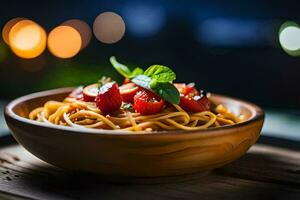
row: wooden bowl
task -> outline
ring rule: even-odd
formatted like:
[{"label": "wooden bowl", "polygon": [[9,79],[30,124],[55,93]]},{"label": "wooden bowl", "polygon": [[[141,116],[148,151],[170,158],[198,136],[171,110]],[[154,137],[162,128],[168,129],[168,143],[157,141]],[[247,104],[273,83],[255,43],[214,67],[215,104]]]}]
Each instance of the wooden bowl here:
[{"label": "wooden bowl", "polygon": [[90,172],[104,175],[122,177],[153,177],[170,176],[188,174],[210,170],[224,165],[236,159],[245,154],[249,147],[255,143],[260,134],[264,119],[264,114],[263,110],[254,104],[224,96],[212,94],[211,100],[215,102],[224,104],[237,113],[240,113],[246,116],[246,120],[238,124],[234,125],[198,131],[170,131],[163,133],[128,133],[120,131],[98,130],[85,130],[55,125],[51,126],[40,122],[29,120],[27,117],[29,112],[33,109],[44,104],[47,100],[63,100],[73,88],[63,88],[31,94],[17,99],[8,104],[5,110],[5,115],[6,121],[16,140],[35,156],[53,165],[70,170]]}]

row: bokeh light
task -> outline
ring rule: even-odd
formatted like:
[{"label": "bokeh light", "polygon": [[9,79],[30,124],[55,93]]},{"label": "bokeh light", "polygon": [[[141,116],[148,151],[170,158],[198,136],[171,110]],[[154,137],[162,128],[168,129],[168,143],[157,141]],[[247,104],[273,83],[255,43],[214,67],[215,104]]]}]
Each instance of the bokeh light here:
[{"label": "bokeh light", "polygon": [[14,53],[20,57],[25,58],[33,58],[38,56],[43,52],[46,47],[46,38],[47,38],[45,30],[40,26],[36,23],[30,20],[25,19],[18,22],[13,26],[9,32],[9,38],[8,36],[9,45],[11,49]]},{"label": "bokeh light", "polygon": [[284,51],[290,55],[295,56],[299,56],[300,54],[300,29],[296,23],[292,22],[286,22],[280,27],[279,34],[279,40],[280,44]]},{"label": "bokeh light", "polygon": [[136,1],[132,2],[127,1],[125,5],[122,10],[123,15],[126,22],[126,25],[130,34],[134,35],[134,36],[142,38],[154,36],[159,33],[162,29],[166,22],[166,11],[163,6],[155,4],[156,3],[146,2],[141,2],[137,3]]},{"label": "bokeh light", "polygon": [[243,19],[228,17],[220,17],[216,18],[209,18],[204,20],[201,18],[196,21],[198,24],[196,30],[196,37],[199,42],[208,46],[215,47],[242,47],[249,46],[247,47],[254,46],[263,45],[266,41],[268,34],[267,32],[262,30],[262,27],[266,27],[267,30],[269,24],[265,24],[265,22],[260,20],[248,19]]},{"label": "bokeh light", "polygon": [[17,17],[19,18],[14,18],[8,21],[4,26],[2,30],[2,37],[4,41],[8,46],[9,44],[9,33],[11,29],[15,24],[24,19],[26,18]]},{"label": "bokeh light", "polygon": [[294,51],[299,49],[300,47],[300,28],[291,26],[286,28],[281,32],[280,37],[280,42],[283,47],[289,50]]},{"label": "bokeh light", "polygon": [[48,48],[51,53],[57,57],[62,58],[70,58],[74,56],[80,51],[82,42],[80,34],[76,29],[69,26],[59,26],[55,28],[49,33],[48,40]]},{"label": "bokeh light", "polygon": [[111,12],[105,12],[97,16],[93,24],[93,30],[96,38],[100,41],[104,43],[110,44],[115,43],[120,40],[121,40],[124,35],[125,31],[125,24],[121,16],[115,13]]},{"label": "bokeh light", "polygon": [[92,35],[92,31],[89,25],[85,22],[81,20],[77,19],[72,19],[67,21],[66,21],[61,25],[68,26],[69,26],[77,30],[79,33],[81,37],[82,42],[81,46],[81,50],[83,49],[90,43]]}]

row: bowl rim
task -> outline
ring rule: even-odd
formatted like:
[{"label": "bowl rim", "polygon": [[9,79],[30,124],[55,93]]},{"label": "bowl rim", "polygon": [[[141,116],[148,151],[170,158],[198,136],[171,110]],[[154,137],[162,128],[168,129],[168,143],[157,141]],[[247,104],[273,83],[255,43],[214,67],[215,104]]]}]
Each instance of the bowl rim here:
[{"label": "bowl rim", "polygon": [[265,114],[262,108],[252,103],[238,98],[225,96],[220,94],[211,93],[212,96],[216,96],[218,97],[240,102],[245,106],[252,112],[252,116],[248,119],[242,122],[232,125],[225,126],[219,127],[214,127],[206,129],[200,130],[193,130],[189,131],[183,130],[174,130],[168,131],[150,132],[152,133],[139,131],[139,132],[122,131],[99,129],[85,128],[81,128],[57,125],[49,125],[46,123],[36,121],[25,118],[18,115],[12,109],[17,105],[25,101],[46,96],[63,93],[70,92],[77,87],[63,87],[65,88],[60,88],[42,91],[28,94],[15,99],[11,101],[6,105],[4,110],[5,118],[9,117],[22,123],[30,124],[35,126],[39,126],[45,128],[57,129],[69,132],[75,132],[83,134],[112,135],[140,136],[167,135],[184,135],[199,134],[203,135],[203,133],[208,133],[221,132],[226,129],[234,129],[239,127],[243,127],[249,124],[259,120],[264,120]]}]

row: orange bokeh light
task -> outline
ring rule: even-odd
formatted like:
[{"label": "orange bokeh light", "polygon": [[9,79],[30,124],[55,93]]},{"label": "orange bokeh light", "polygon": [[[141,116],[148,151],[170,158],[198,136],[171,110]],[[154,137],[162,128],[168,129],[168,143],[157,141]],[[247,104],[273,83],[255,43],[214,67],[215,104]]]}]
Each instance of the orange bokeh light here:
[{"label": "orange bokeh light", "polygon": [[12,27],[9,32],[8,37],[9,45],[13,52],[20,57],[25,58],[33,58],[38,56],[43,52],[46,47],[46,38],[47,38],[45,30],[40,26],[36,23],[30,20],[25,19],[18,22],[14,25]]},{"label": "orange bokeh light", "polygon": [[79,32],[75,29],[69,26],[66,26],[62,25],[64,26],[59,26],[55,28],[49,33],[48,40],[48,48],[51,53],[57,57],[62,58],[70,58],[74,56],[80,51],[82,43],[81,37]]},{"label": "orange bokeh light", "polygon": [[9,33],[12,27],[17,23],[22,20],[24,20],[24,18],[18,17],[19,18],[14,18],[8,21],[4,26],[2,30],[2,37],[4,41],[8,46],[9,44]]}]

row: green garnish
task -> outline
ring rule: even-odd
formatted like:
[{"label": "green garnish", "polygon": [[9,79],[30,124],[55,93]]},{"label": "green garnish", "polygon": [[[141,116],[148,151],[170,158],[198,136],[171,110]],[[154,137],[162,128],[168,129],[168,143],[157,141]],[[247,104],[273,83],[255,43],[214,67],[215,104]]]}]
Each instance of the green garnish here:
[{"label": "green garnish", "polygon": [[136,67],[138,68],[135,68],[132,72],[130,76],[132,78],[138,75],[140,75],[144,73],[144,70],[142,68]]},{"label": "green garnish", "polygon": [[126,78],[134,78],[136,76],[144,73],[144,70],[143,69],[138,67],[136,68],[132,71],[126,66],[118,62],[114,56],[112,56],[111,58],[110,56],[110,61],[112,65],[120,74]]},{"label": "green garnish", "polygon": [[168,67],[161,65],[152,65],[144,72],[144,76],[145,75],[158,82],[171,82],[176,79],[176,74]]},{"label": "green garnish", "polygon": [[159,83],[155,86],[157,87],[152,88],[153,90],[156,94],[164,99],[170,103],[175,104],[179,104],[180,100],[180,96],[179,92],[175,86],[173,84],[169,83]]},{"label": "green garnish", "polygon": [[126,110],[130,111],[134,111],[133,107],[131,103],[123,103],[122,106],[123,109]]},{"label": "green garnish", "polygon": [[126,66],[118,62],[114,56],[112,56],[111,58],[110,56],[110,61],[114,68],[122,75],[127,78],[129,78],[132,73],[130,69]]},{"label": "green garnish", "polygon": [[145,75],[138,75],[131,80],[131,81],[140,86],[146,89],[151,90],[150,84],[151,82],[151,78]]},{"label": "green garnish", "polygon": [[161,65],[153,65],[148,68],[145,72],[140,68],[136,68],[132,71],[126,66],[118,62],[115,57],[110,57],[110,61],[114,68],[122,75],[126,78],[129,78],[134,83],[144,88],[152,91],[159,96],[168,102],[174,104],[179,104],[180,99],[180,95],[176,87],[172,83],[176,78],[176,74],[168,67]]}]

